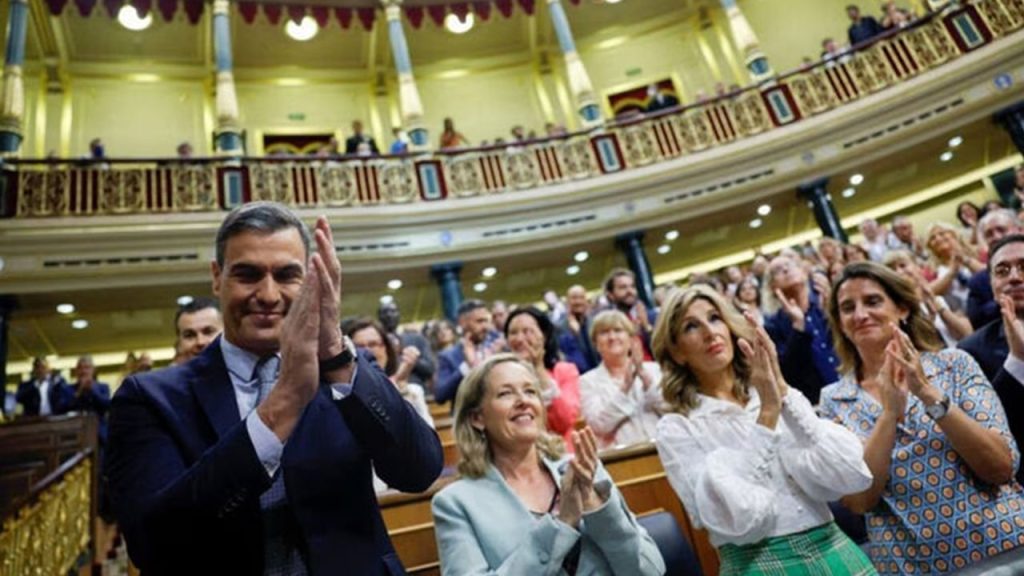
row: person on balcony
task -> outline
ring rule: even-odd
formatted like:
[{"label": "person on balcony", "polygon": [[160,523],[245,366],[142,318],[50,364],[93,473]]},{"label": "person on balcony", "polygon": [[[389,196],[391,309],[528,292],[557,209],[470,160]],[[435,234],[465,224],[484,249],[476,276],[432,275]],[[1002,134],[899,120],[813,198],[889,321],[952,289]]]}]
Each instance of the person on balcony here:
[{"label": "person on balcony", "polygon": [[859,6],[850,4],[846,7],[846,11],[851,23],[848,29],[848,35],[849,43],[852,48],[857,48],[859,44],[866,42],[885,31],[874,17],[862,15]]},{"label": "person on balcony", "polygon": [[680,103],[678,98],[670,92],[664,94],[657,84],[650,84],[647,89],[647,102],[645,112],[650,114],[665,110],[671,109],[677,107]]},{"label": "person on balcony", "polygon": [[[363,126],[360,120],[352,121],[352,136],[346,139],[345,155],[358,155],[362,156],[379,155],[379,150],[376,143],[372,137],[363,133]],[[362,152],[361,151],[361,145],[365,145]]]},{"label": "person on balcony", "polygon": [[449,117],[444,119],[443,130],[440,137],[439,148],[443,150],[458,148],[464,146],[469,146],[469,141],[462,134],[455,129],[453,119]]}]

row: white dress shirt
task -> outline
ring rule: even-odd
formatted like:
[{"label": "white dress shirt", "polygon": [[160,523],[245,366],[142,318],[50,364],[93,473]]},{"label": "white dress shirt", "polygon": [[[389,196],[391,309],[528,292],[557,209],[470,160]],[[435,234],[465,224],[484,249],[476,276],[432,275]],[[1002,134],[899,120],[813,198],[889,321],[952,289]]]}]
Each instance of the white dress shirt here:
[{"label": "white dress shirt", "polygon": [[756,423],[761,401],[752,387],[746,407],[700,394],[700,404],[686,416],[676,413],[665,415],[658,424],[657,447],[671,485],[680,497],[695,527],[708,529],[712,545],[755,543],[766,538],[796,533],[828,523],[833,518],[826,502],[868,489],[873,478],[863,458],[863,446],[855,435],[839,425],[819,418],[807,399],[796,389],[790,388],[783,402],[782,413],[774,431]]},{"label": "white dress shirt", "polygon": [[655,437],[659,417],[665,407],[660,385],[661,372],[657,362],[643,362],[643,369],[650,378],[651,385],[644,391],[642,379],[637,375],[628,391],[624,393],[622,380],[614,378],[603,363],[582,375],[579,382],[582,416],[598,437],[600,448],[629,445],[649,441]]}]

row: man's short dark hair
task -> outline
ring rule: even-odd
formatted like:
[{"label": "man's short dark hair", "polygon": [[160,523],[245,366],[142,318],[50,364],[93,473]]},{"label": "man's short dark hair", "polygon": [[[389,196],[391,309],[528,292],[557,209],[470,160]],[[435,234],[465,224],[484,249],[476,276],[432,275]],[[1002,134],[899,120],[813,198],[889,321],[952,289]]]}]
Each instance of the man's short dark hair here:
[{"label": "man's short dark hair", "polygon": [[992,269],[992,265],[998,252],[1008,245],[1018,243],[1024,243],[1024,234],[1011,234],[997,241],[990,249],[988,259],[988,270],[991,274]]},{"label": "man's short dark hair", "polygon": [[635,274],[630,270],[622,267],[618,267],[611,270],[603,283],[605,293],[613,293],[615,280],[620,277],[627,276],[631,278],[635,281]]},{"label": "man's short dark hair", "polygon": [[471,299],[463,302],[457,309],[457,315],[459,318],[475,310],[482,308],[486,309],[487,307],[483,301],[476,299]]},{"label": "man's short dark hair", "polygon": [[212,308],[220,312],[219,308],[219,304],[215,299],[208,297],[197,297],[187,304],[179,306],[176,312],[174,320],[175,331],[178,335],[178,323],[181,316],[185,314],[192,314],[208,308]]},{"label": "man's short dark hair", "polygon": [[278,203],[272,202],[253,202],[238,207],[232,210],[221,224],[216,236],[216,261],[219,267],[223,266],[227,241],[232,237],[244,232],[256,232],[260,234],[270,234],[290,228],[295,228],[299,233],[305,249],[306,257],[310,254],[312,242],[311,234],[307,226],[288,208]]}]

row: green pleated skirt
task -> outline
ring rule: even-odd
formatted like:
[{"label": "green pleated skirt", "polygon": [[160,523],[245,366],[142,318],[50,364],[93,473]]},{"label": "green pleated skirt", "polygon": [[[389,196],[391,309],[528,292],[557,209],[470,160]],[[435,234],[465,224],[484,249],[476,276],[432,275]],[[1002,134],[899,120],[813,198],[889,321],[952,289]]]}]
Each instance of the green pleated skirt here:
[{"label": "green pleated skirt", "polygon": [[876,571],[870,561],[855,543],[846,536],[833,521],[824,525],[803,532],[765,539],[756,543],[742,546],[730,544],[720,547],[720,576],[856,576],[877,575]]}]

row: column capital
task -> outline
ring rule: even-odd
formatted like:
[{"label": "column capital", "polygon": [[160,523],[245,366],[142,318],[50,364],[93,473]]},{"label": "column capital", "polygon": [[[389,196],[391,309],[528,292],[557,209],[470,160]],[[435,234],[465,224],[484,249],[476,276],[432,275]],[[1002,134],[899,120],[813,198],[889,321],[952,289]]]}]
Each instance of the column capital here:
[{"label": "column capital", "polygon": [[216,15],[222,14],[227,15],[229,12],[230,3],[229,0],[214,0],[213,5],[213,14]]},{"label": "column capital", "polygon": [[460,261],[453,261],[432,265],[430,268],[431,275],[438,279],[453,274],[459,274],[463,267],[463,263]]},{"label": "column capital", "polygon": [[829,181],[829,177],[822,177],[802,183],[798,187],[798,191],[803,197],[808,198],[814,194],[827,193],[827,186]]}]

